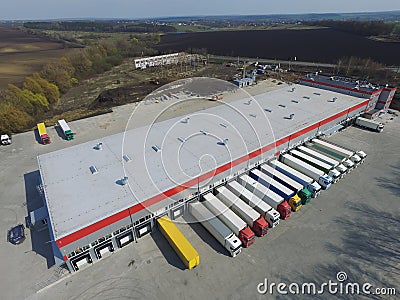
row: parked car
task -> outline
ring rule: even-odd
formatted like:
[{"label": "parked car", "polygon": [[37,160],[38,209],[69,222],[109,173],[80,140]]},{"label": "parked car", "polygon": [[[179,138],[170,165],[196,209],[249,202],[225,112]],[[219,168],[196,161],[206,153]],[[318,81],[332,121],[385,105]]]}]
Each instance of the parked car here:
[{"label": "parked car", "polygon": [[15,245],[20,244],[25,240],[25,232],[24,230],[25,228],[23,224],[19,224],[9,229],[8,233],[7,238],[9,242]]}]

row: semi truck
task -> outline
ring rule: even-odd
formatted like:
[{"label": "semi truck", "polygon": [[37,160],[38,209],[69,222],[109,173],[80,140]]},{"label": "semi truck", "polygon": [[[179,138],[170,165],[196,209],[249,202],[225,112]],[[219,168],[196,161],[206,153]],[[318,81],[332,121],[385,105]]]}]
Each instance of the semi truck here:
[{"label": "semi truck", "polygon": [[7,134],[2,134],[0,137],[0,141],[1,145],[10,145],[12,143],[11,136]]},{"label": "semi truck", "polygon": [[74,139],[74,135],[75,135],[71,130],[70,128],[64,119],[60,120],[58,120],[59,127],[60,127],[66,139],[66,140],[70,140]]},{"label": "semi truck", "polygon": [[261,183],[247,175],[243,175],[238,178],[238,182],[247,189],[278,211],[282,219],[286,219],[290,217],[291,213],[291,208],[285,199],[272,191],[265,186]]},{"label": "semi truck", "polygon": [[280,161],[285,164],[312,178],[325,190],[329,189],[331,187],[332,179],[329,175],[326,174],[322,171],[308,164],[303,161],[288,154],[284,154],[280,156]]},{"label": "semi truck", "polygon": [[247,189],[238,182],[237,181],[233,181],[225,185],[229,190],[244,201],[251,207],[252,207],[263,216],[268,223],[270,228],[273,228],[279,225],[279,220],[280,216],[278,212],[271,206],[262,200]]},{"label": "semi truck", "polygon": [[362,117],[358,117],[355,121],[355,124],[360,127],[365,128],[378,132],[382,132],[384,128],[384,124],[383,123],[368,119]]},{"label": "semi truck", "polygon": [[216,189],[216,195],[218,199],[219,199],[226,205],[231,209],[241,218],[248,224],[255,234],[261,237],[267,234],[268,228],[269,226],[263,216],[262,216],[251,207],[247,204],[241,199],[224,186],[223,186]]},{"label": "semi truck", "polygon": [[268,162],[269,165],[297,182],[301,184],[311,192],[311,197],[316,199],[319,195],[321,191],[321,186],[312,178],[296,170],[289,166],[282,163],[277,160],[273,160]]},{"label": "semi truck", "polygon": [[341,177],[343,177],[347,172],[347,168],[342,164],[336,160],[331,158],[316,151],[311,149],[304,146],[299,146],[297,149],[301,152],[306,154],[333,167],[341,173]]},{"label": "semi truck", "polygon": [[341,177],[341,173],[332,166],[319,160],[308,155],[302,152],[295,150],[291,150],[290,153],[293,156],[320,170],[329,175],[332,179],[332,183],[334,183],[338,182]]},{"label": "semi truck", "polygon": [[326,142],[330,144],[338,147],[349,151],[354,153],[361,158],[361,163],[364,162],[364,161],[367,156],[367,155],[364,151],[360,150],[355,150],[348,147],[345,147],[341,145],[336,144],[331,141],[327,142],[329,141],[323,140]]},{"label": "semi truck", "polygon": [[301,198],[302,202],[303,206],[304,205],[310,202],[311,196],[311,192],[301,184],[282,173],[268,165],[269,164],[263,164],[260,168],[261,171],[268,176],[269,176],[285,186],[290,189],[296,192],[299,197]]},{"label": "semi truck", "polygon": [[356,168],[361,162],[361,159],[355,152],[330,143],[324,140],[317,139],[313,139],[311,142],[323,148],[325,148],[339,155],[344,156],[348,159],[349,159],[354,163]]},{"label": "semi truck", "polygon": [[355,164],[349,159],[342,155],[339,155],[329,150],[312,143],[306,143],[306,146],[311,149],[329,157],[337,161],[342,164],[347,168],[347,173],[348,173],[354,168]]},{"label": "semi truck", "polygon": [[211,193],[203,194],[204,201],[202,203],[216,216],[231,230],[236,234],[242,243],[243,247],[248,247],[254,243],[255,239],[255,234],[245,222],[230,209],[220,200]]},{"label": "semi truck", "polygon": [[194,202],[189,204],[189,211],[191,214],[223,247],[229,252],[232,257],[236,257],[240,253],[242,248],[242,244],[238,237],[219,219],[213,215],[211,211],[206,208],[202,203]]},{"label": "semi truck", "polygon": [[44,123],[38,123],[37,126],[39,136],[43,145],[49,144],[51,143],[50,138],[47,133],[47,131]]},{"label": "semi truck", "polygon": [[293,211],[298,211],[302,206],[302,202],[301,198],[297,195],[295,191],[291,190],[274,179],[268,176],[259,170],[255,169],[249,173],[250,177],[258,181],[271,190],[285,199],[288,203]]},{"label": "semi truck", "polygon": [[160,230],[171,246],[188,269],[192,269],[197,266],[200,262],[200,258],[198,253],[181,232],[171,220],[166,216],[156,219]]}]

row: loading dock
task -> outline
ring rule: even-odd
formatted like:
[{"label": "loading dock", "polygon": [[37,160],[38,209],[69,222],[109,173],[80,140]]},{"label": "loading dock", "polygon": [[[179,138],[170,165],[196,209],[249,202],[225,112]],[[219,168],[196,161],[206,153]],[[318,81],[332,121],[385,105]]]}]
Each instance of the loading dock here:
[{"label": "loading dock", "polygon": [[75,271],[77,271],[92,263],[92,259],[88,250],[87,252],[83,253],[80,255],[71,259],[71,262],[73,267]]},{"label": "loading dock", "polygon": [[138,238],[140,238],[147,234],[151,232],[152,228],[152,222],[151,220],[147,222],[143,224],[142,224],[135,228],[136,236]]},{"label": "loading dock", "polygon": [[134,241],[133,231],[129,231],[116,237],[117,243],[120,248],[121,248],[127,245],[133,241]]},{"label": "loading dock", "polygon": [[95,247],[95,252],[98,259],[105,258],[103,257],[110,255],[113,251],[114,253],[114,248],[112,242],[113,241],[108,241],[108,242],[102,245]]},{"label": "loading dock", "polygon": [[182,216],[183,216],[184,212],[184,206],[183,203],[180,207],[172,209],[171,212],[171,219],[175,220],[176,219]]}]

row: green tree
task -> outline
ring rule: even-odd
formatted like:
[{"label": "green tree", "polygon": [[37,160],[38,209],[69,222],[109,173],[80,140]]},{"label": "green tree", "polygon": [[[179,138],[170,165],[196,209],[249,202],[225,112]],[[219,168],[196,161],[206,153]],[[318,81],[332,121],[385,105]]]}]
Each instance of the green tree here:
[{"label": "green tree", "polygon": [[60,98],[60,92],[58,87],[54,84],[43,78],[37,73],[33,74],[33,79],[41,86],[43,93],[42,93],[46,98],[48,100],[49,104],[53,104],[58,102]]},{"label": "green tree", "polygon": [[62,57],[59,61],[48,63],[40,73],[41,77],[58,86],[61,92],[64,93],[68,91],[71,87],[71,79],[74,74],[75,70],[71,63],[70,63],[66,57]]},{"label": "green tree", "polygon": [[6,103],[2,102],[4,103],[0,103],[0,131],[5,132],[19,132],[25,129],[33,122],[33,118],[29,115],[11,104]]},{"label": "green tree", "polygon": [[33,114],[34,112],[34,107],[30,101],[29,96],[28,98],[26,94],[24,94],[23,90],[16,86],[12,84],[9,84],[4,92],[4,98],[5,102],[19,108],[21,110],[29,114]]}]

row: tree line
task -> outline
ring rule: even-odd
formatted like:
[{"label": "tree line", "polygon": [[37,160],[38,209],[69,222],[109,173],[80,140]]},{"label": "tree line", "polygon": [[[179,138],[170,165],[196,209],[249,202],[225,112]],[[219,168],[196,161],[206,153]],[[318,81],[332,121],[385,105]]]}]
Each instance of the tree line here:
[{"label": "tree line", "polygon": [[140,22],[124,21],[62,21],[60,22],[28,22],[24,23],[24,27],[30,29],[44,30],[67,31],[101,32],[123,32],[146,33],[157,33],[161,32],[165,33],[170,32],[176,32],[176,28],[172,26],[163,24],[151,23]]},{"label": "tree line", "polygon": [[135,38],[130,41],[124,39],[110,40],[102,40],[97,44],[81,49],[76,49],[66,56],[45,65],[40,72],[34,74],[26,78],[20,86],[9,84],[5,90],[0,92],[0,132],[20,132],[34,126],[35,122],[40,121],[44,114],[50,111],[53,106],[59,102],[61,95],[66,93],[69,89],[78,84],[82,80],[109,70],[113,67],[120,64],[126,57],[156,54],[157,51],[148,46],[157,39],[146,36],[147,40],[140,40]]},{"label": "tree line", "polygon": [[364,36],[370,36],[393,35],[400,35],[400,24],[396,23],[389,23],[381,21],[345,21],[325,20],[316,21],[306,22],[306,24],[316,26],[321,26],[343,31]]}]

